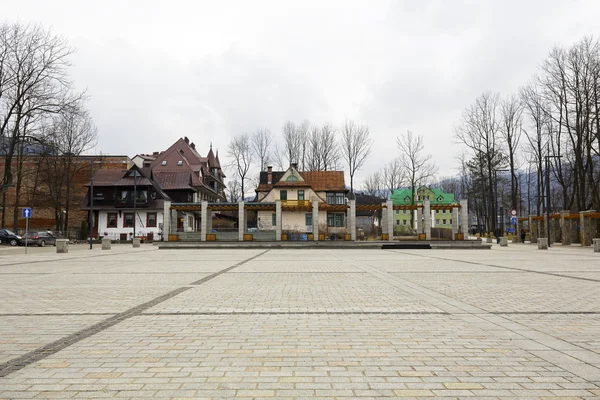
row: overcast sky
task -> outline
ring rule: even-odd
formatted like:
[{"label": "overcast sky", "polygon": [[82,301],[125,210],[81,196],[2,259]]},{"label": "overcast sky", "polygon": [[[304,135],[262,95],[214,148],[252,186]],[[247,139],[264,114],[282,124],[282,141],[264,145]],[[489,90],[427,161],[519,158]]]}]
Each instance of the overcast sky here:
[{"label": "overcast sky", "polygon": [[486,89],[510,95],[529,80],[553,45],[569,45],[585,36],[600,33],[600,0],[526,1],[420,1],[163,1],[19,1],[1,1],[3,20],[40,23],[66,38],[78,51],[73,57],[72,75],[79,89],[87,89],[91,99],[88,104],[100,134],[97,152],[132,155],[165,149],[179,137],[188,136],[205,155],[211,140],[223,158],[227,143],[233,135],[267,127],[278,137],[285,120],[340,124],[347,118],[369,125],[375,142],[370,160],[357,176],[358,182],[396,155],[396,136],[409,130],[425,136],[426,150],[433,155],[443,176],[453,174],[460,146],[454,143],[453,129],[465,107]]}]

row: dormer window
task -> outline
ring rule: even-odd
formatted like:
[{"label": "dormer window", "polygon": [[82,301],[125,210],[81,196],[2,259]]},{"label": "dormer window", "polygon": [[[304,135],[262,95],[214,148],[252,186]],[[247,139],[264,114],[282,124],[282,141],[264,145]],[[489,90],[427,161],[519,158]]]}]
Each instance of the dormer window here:
[{"label": "dormer window", "polygon": [[182,166],[183,165],[183,161],[181,160],[180,159],[177,163],[178,166]]},{"label": "dormer window", "polygon": [[165,160],[164,159],[161,163],[162,166],[166,166],[167,165],[167,161]]},{"label": "dormer window", "polygon": [[286,178],[286,182],[296,182],[298,181],[298,177],[294,175],[291,175]]}]

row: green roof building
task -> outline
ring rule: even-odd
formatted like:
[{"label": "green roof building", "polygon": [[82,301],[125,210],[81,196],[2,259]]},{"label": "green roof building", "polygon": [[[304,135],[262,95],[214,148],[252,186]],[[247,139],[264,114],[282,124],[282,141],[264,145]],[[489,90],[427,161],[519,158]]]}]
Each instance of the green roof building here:
[{"label": "green roof building", "polygon": [[[439,189],[422,186],[417,189],[414,204],[422,205],[424,199],[429,199],[431,205],[437,205],[454,204],[456,201],[453,193],[446,193]],[[432,227],[437,228],[452,228],[452,215],[450,210],[435,210],[432,214]],[[410,229],[410,220],[414,217],[414,213],[410,210],[394,210],[394,220],[395,230],[400,231]],[[411,189],[396,189],[390,197],[394,205],[409,205],[413,204],[413,195]]]}]

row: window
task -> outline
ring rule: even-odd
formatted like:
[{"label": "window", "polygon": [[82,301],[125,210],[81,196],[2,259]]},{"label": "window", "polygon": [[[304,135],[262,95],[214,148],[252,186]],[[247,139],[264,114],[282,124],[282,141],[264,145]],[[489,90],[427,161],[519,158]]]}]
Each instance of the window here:
[{"label": "window", "polygon": [[447,220],[445,219],[443,219],[442,221],[442,225],[443,223],[445,225]]},{"label": "window", "polygon": [[327,193],[326,194],[326,200],[327,204],[335,204],[334,202],[335,200],[334,193],[329,192]]},{"label": "window", "polygon": [[403,220],[403,225],[407,225],[407,220]]},{"label": "window", "polygon": [[336,193],[336,204],[341,205],[345,204],[345,202],[344,193]]},{"label": "window", "polygon": [[452,224],[452,219],[450,219],[449,222],[449,224]]},{"label": "window", "polygon": [[157,213],[147,213],[146,217],[147,215],[146,227],[150,228],[151,227],[157,227]]},{"label": "window", "polygon": [[123,213],[123,227],[133,227],[134,221],[134,214],[132,213]]},{"label": "window", "polygon": [[442,212],[443,213],[445,214],[446,213],[446,209],[443,209]]},{"label": "window", "polygon": [[276,226],[276,213],[273,213],[272,216],[272,226]]},{"label": "window", "polygon": [[400,220],[396,220],[396,225],[399,225],[400,224]]},{"label": "window", "polygon": [[407,212],[407,211],[405,208],[403,211],[403,214],[406,214]]},{"label": "window", "polygon": [[306,213],[305,216],[305,225],[308,226],[312,226],[313,224],[313,217],[312,213]]},{"label": "window", "polygon": [[436,210],[435,213],[438,214],[439,214],[439,210]]},{"label": "window", "polygon": [[182,166],[183,165],[183,161],[181,160],[180,159],[177,163],[178,166]]},{"label": "window", "polygon": [[287,200],[287,190],[280,190],[280,200]]},{"label": "window", "polygon": [[167,165],[167,161],[165,160],[164,159],[161,163],[162,167],[163,166]]},{"label": "window", "polygon": [[304,194],[304,190],[298,190],[298,200],[305,200]]},{"label": "window", "polygon": [[399,214],[400,210],[395,210],[396,214]]},{"label": "window", "polygon": [[117,213],[108,213],[107,216],[107,228],[117,228],[118,218]]},{"label": "window", "polygon": [[298,181],[298,177],[294,175],[290,175],[286,178],[286,182],[296,182]]},{"label": "window", "polygon": [[328,213],[327,216],[328,226],[331,227],[343,227],[344,225],[344,218],[345,214],[343,213]]}]

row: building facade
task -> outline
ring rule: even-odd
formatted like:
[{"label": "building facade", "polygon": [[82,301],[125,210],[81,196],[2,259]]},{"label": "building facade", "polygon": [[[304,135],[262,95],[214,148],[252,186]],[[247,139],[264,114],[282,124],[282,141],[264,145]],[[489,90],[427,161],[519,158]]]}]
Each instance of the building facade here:
[{"label": "building facade", "polygon": [[[413,204],[422,205],[424,200],[428,199],[431,205],[448,205],[457,203],[452,193],[446,193],[439,189],[422,186],[417,189],[413,200],[413,195],[410,188],[398,189],[393,192],[391,199],[394,205],[411,205]],[[410,230],[411,224],[411,220],[416,221],[414,213],[410,210],[402,209],[404,210],[394,210],[394,226],[396,231]],[[439,210],[432,211],[432,228],[439,228],[452,229],[452,215],[450,211],[445,209]],[[417,226],[414,222],[412,226]]]}]

